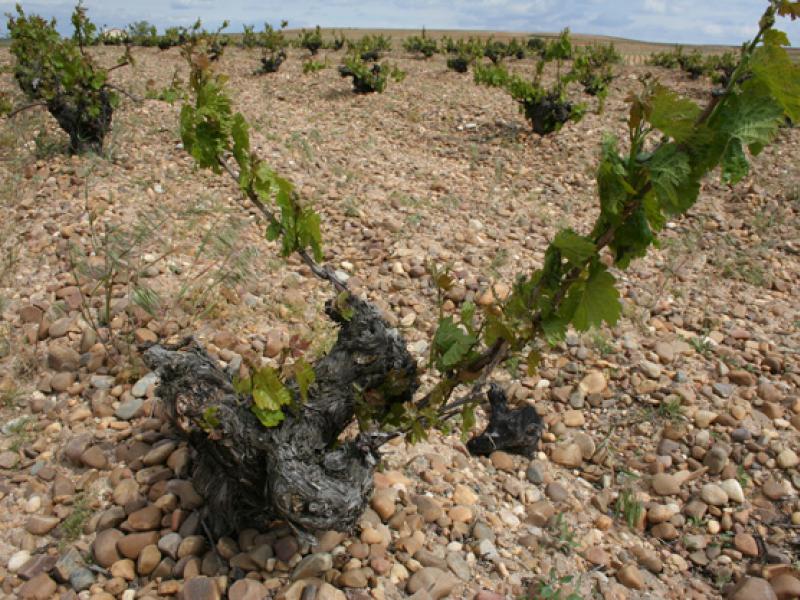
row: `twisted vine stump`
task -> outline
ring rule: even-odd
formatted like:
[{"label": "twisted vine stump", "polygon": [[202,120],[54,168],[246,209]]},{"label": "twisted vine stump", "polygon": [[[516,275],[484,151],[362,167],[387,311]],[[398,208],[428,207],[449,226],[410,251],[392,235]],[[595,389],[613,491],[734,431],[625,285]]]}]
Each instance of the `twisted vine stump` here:
[{"label": "twisted vine stump", "polygon": [[[154,345],[144,353],[145,362],[160,375],[158,394],[174,427],[187,438],[193,451],[193,484],[206,501],[204,520],[216,537],[249,527],[265,528],[275,520],[286,521],[302,535],[333,529],[342,531],[352,529],[365,508],[372,491],[374,469],[378,459],[378,448],[385,437],[361,433],[344,442],[339,437],[355,418],[357,405],[366,399],[379,403],[378,410],[388,410],[393,404],[410,401],[417,386],[416,365],[400,335],[386,323],[372,304],[350,297],[348,319],[329,301],[326,314],[339,324],[338,338],[330,352],[313,365],[316,377],[305,402],[293,412],[286,407],[286,418],[275,428],[265,428],[251,411],[252,397],[235,393],[230,376],[195,342],[177,351]],[[300,388],[291,380],[285,385],[298,400]]]},{"label": "twisted vine stump", "polygon": [[509,408],[506,394],[501,387],[496,384],[491,384],[488,391],[488,397],[491,409],[489,422],[483,432],[468,441],[467,446],[470,453],[474,455],[488,455],[496,450],[500,450],[513,454],[517,454],[532,458],[535,454],[544,425],[542,420],[533,406],[525,406],[514,409]]}]

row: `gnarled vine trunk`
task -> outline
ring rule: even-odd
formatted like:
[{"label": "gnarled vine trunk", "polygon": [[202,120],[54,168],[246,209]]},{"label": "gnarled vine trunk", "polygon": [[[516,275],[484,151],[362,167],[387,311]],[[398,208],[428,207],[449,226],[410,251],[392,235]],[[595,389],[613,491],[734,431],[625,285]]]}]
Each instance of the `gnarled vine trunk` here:
[{"label": "gnarled vine trunk", "polygon": [[[145,352],[145,362],[160,375],[158,394],[173,425],[187,437],[193,450],[193,483],[206,500],[206,522],[217,537],[246,527],[264,527],[274,520],[285,520],[303,534],[331,529],[346,530],[354,527],[370,496],[378,447],[384,439],[380,434],[358,434],[343,442],[339,436],[354,422],[357,406],[367,398],[379,403],[378,410],[388,410],[394,403],[410,401],[417,386],[416,365],[399,333],[390,328],[373,305],[351,297],[352,316],[347,319],[329,302],[325,312],[340,325],[338,339],[330,352],[313,365],[316,377],[305,403],[294,413],[286,409],[286,419],[277,427],[265,428],[251,411],[252,397],[236,394],[229,375],[194,341],[179,351],[154,345]],[[286,384],[296,399],[300,390],[292,380]]]},{"label": "gnarled vine trunk", "polygon": [[113,111],[111,95],[105,88],[95,92],[97,104],[92,105],[94,112],[82,100],[65,95],[58,95],[47,103],[48,110],[70,138],[70,151],[74,153],[80,153],[87,150],[98,152],[102,150],[104,139],[111,126]]}]

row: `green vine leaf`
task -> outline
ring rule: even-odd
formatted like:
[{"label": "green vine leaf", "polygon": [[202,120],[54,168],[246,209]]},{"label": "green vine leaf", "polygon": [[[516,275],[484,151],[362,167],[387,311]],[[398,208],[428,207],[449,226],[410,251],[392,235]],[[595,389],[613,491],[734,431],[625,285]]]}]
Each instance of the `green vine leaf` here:
[{"label": "green vine leaf", "polygon": [[604,323],[613,326],[617,321],[621,313],[621,305],[619,299],[619,293],[615,286],[615,279],[599,261],[592,268],[586,280],[574,283],[571,287],[564,305],[562,314],[569,317],[570,321],[577,331],[586,331],[593,327],[599,327]]},{"label": "green vine leaf", "polygon": [[676,143],[670,143],[661,146],[653,153],[645,164],[649,171],[653,187],[662,209],[669,214],[680,214],[686,211],[694,202],[696,198],[684,193],[683,187],[691,175],[691,168],[689,162],[689,157]]},{"label": "green vine leaf", "polygon": [[563,257],[569,261],[574,265],[581,265],[588,259],[597,252],[595,244],[589,239],[576,233],[571,229],[563,229],[557,234],[552,243],[555,247],[559,249]]},{"label": "green vine leaf", "polygon": [[336,298],[335,305],[338,312],[345,321],[350,321],[354,315],[354,310],[350,304],[350,293],[346,290],[339,293]]},{"label": "green vine leaf", "polygon": [[691,100],[682,97],[665,86],[657,85],[651,99],[650,110],[647,116],[650,123],[665,134],[680,143],[688,141],[694,133],[696,123],[701,111],[699,106]]},{"label": "green vine leaf", "polygon": [[775,101],[782,107],[786,115],[795,122],[800,121],[800,65],[795,64],[782,45],[784,38],[775,33],[765,38],[765,44],[756,49],[748,65],[756,79],[766,85]]},{"label": "green vine leaf", "polygon": [[438,327],[433,339],[432,348],[432,357],[439,371],[444,372],[450,370],[460,363],[469,355],[470,351],[477,341],[476,337],[468,333],[461,327],[455,323],[452,317],[448,316],[440,320]]},{"label": "green vine leaf", "polygon": [[233,146],[232,151],[234,158],[239,166],[240,172],[239,181],[241,189],[245,190],[250,186],[251,176],[251,168],[250,145],[248,125],[245,119],[241,113],[236,113],[233,119],[231,130],[231,137],[233,141]]},{"label": "green vine leaf", "polygon": [[277,370],[267,366],[257,371],[249,378],[238,380],[234,380],[233,385],[237,393],[251,395],[253,402],[251,406],[251,410],[264,427],[274,427],[281,423],[286,416],[280,408],[291,403],[292,397],[290,392],[281,381]]},{"label": "green vine leaf", "polygon": [[316,375],[311,365],[302,358],[299,358],[294,364],[294,378],[297,383],[303,403],[307,402],[308,398],[308,391],[315,381]]}]

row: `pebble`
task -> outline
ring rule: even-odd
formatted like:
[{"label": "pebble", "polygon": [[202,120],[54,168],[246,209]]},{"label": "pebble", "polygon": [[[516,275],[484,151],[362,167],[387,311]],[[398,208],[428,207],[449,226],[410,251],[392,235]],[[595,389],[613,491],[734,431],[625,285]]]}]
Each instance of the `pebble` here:
[{"label": "pebble", "polygon": [[641,590],[645,588],[645,585],[642,573],[634,564],[626,564],[617,573],[616,577],[622,584],[631,589]]},{"label": "pebble", "polygon": [[454,489],[452,500],[456,504],[471,506],[477,504],[479,499],[478,495],[473,490],[467,486],[462,484],[457,484]]},{"label": "pebble", "polygon": [[659,365],[646,360],[644,360],[639,363],[639,367],[643,374],[647,377],[651,379],[659,379],[663,368]]},{"label": "pebble", "polygon": [[714,506],[723,506],[727,504],[729,500],[728,495],[723,488],[716,484],[708,483],[701,488],[701,498],[708,504]]},{"label": "pebble", "polygon": [[782,573],[772,577],[769,581],[770,585],[777,596],[778,600],[787,600],[800,598],[800,578],[788,573]]},{"label": "pebble", "polygon": [[184,600],[221,600],[221,593],[213,578],[202,576],[198,576],[187,580],[184,584],[182,595]]},{"label": "pebble", "polygon": [[568,427],[580,427],[585,424],[585,420],[583,411],[579,410],[569,410],[564,413],[563,418],[564,424]]},{"label": "pebble", "polygon": [[490,459],[494,467],[497,469],[509,472],[515,472],[515,469],[513,457],[507,453],[502,451],[491,452]]},{"label": "pebble", "polygon": [[121,402],[115,411],[114,416],[118,419],[125,421],[130,420],[139,415],[140,411],[144,405],[144,401],[140,398],[131,398],[131,399]]},{"label": "pebble", "polygon": [[769,478],[762,486],[761,490],[766,497],[772,500],[778,500],[786,496],[786,491],[782,484],[777,480],[773,478]]},{"label": "pebble", "polygon": [[441,506],[438,501],[431,497],[423,495],[417,495],[413,497],[414,504],[416,504],[418,512],[426,522],[431,523],[438,520],[444,514]]},{"label": "pebble", "polygon": [[674,474],[658,473],[653,478],[651,484],[655,493],[662,496],[675,495],[679,493],[683,480]]},{"label": "pebble", "polygon": [[33,516],[26,522],[25,529],[31,534],[39,536],[47,534],[59,524],[61,520],[57,517],[39,516]]},{"label": "pebble", "polygon": [[343,587],[354,588],[358,589],[367,587],[369,582],[366,572],[362,569],[352,569],[341,574],[338,579],[338,584]]},{"label": "pebble", "polygon": [[91,446],[82,453],[80,458],[82,463],[88,467],[98,469],[98,470],[103,469],[107,466],[108,461],[102,450],[97,446]]},{"label": "pebble", "polygon": [[26,550],[20,550],[11,555],[7,564],[7,568],[10,572],[15,573],[31,558],[30,552]]},{"label": "pebble", "polygon": [[13,469],[19,462],[19,456],[17,452],[9,451],[0,452],[0,468],[5,469]]},{"label": "pebble", "polygon": [[126,522],[128,527],[132,530],[137,531],[148,531],[156,528],[160,526],[162,516],[162,512],[156,505],[149,505],[130,514]]},{"label": "pebble", "polygon": [[283,562],[288,563],[291,558],[299,551],[299,544],[296,538],[292,536],[287,536],[279,539],[274,543],[273,547],[276,557]]},{"label": "pebble", "polygon": [[[268,596],[268,590],[261,582],[250,579],[240,579],[231,586],[228,591],[228,600],[262,600]],[[321,598],[322,594],[320,589],[316,598]]]},{"label": "pebble", "polygon": [[598,394],[604,391],[607,387],[607,383],[604,374],[600,371],[592,370],[585,375],[579,384],[579,388],[583,391],[585,395]]},{"label": "pebble", "polygon": [[319,553],[311,554],[303,558],[296,566],[292,573],[291,580],[297,580],[302,579],[319,577],[323,575],[333,567],[333,559],[331,553]]},{"label": "pebble", "polygon": [[551,457],[552,461],[559,465],[571,468],[576,468],[582,465],[583,459],[581,447],[574,443],[564,445],[557,446],[552,450]]},{"label": "pebble", "polygon": [[17,590],[18,596],[24,600],[49,600],[55,593],[57,589],[56,583],[45,573],[40,573],[25,583]]},{"label": "pebble", "polygon": [[731,501],[741,504],[746,500],[741,485],[738,480],[732,478],[722,481],[719,485],[727,495]]},{"label": "pebble", "polygon": [[800,462],[800,457],[792,450],[787,448],[781,451],[776,458],[776,461],[779,467],[783,469],[790,469],[796,467]]},{"label": "pebble", "polygon": [[777,600],[777,596],[767,580],[759,577],[744,577],[728,596],[728,600]]},{"label": "pebble", "polygon": [[745,556],[751,557],[755,557],[759,555],[759,550],[758,545],[754,537],[747,533],[737,533],[734,537],[734,547]]},{"label": "pebble", "polygon": [[158,565],[161,561],[162,558],[161,553],[156,545],[151,544],[144,547],[140,553],[137,562],[137,572],[141,575],[149,575]]},{"label": "pebble", "polygon": [[539,485],[543,483],[544,479],[544,475],[542,467],[538,464],[532,461],[528,466],[525,474],[527,480],[531,483],[535,485]]},{"label": "pebble", "polygon": [[426,591],[433,600],[448,597],[458,583],[458,579],[436,567],[426,567],[416,572],[410,577],[406,586],[406,591],[412,595],[422,590]]},{"label": "pebble", "polygon": [[145,375],[135,382],[130,391],[132,396],[136,398],[141,398],[145,396],[148,388],[158,381],[158,375],[154,372],[150,372]]},{"label": "pebble", "polygon": [[120,559],[120,555],[117,549],[117,543],[126,536],[121,531],[114,529],[106,529],[97,534],[92,545],[92,552],[96,563],[102,567],[107,568]]},{"label": "pebble", "polygon": [[694,419],[695,425],[701,429],[706,429],[717,419],[718,415],[716,412],[707,410],[699,410],[694,414]]}]

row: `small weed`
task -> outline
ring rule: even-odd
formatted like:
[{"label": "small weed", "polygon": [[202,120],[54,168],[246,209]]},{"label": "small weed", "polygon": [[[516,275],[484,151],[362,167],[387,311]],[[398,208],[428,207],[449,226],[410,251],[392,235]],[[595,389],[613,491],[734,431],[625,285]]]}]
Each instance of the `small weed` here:
[{"label": "small weed", "polygon": [[554,545],[556,549],[569,556],[578,545],[575,530],[565,517],[564,513],[558,513],[552,520],[550,526],[551,531],[554,537]]},{"label": "small weed", "polygon": [[730,569],[721,569],[715,572],[714,584],[717,589],[722,589],[732,581],[732,573]]},{"label": "small weed", "polygon": [[657,411],[659,416],[673,422],[680,420],[683,416],[681,410],[681,402],[679,398],[672,398],[674,399],[669,399],[659,404]]},{"label": "small weed", "polygon": [[12,420],[3,427],[3,432],[12,439],[9,448],[12,452],[18,452],[22,447],[33,439],[33,435],[29,430],[30,426],[34,420],[32,416],[25,416]]},{"label": "small weed", "polygon": [[704,527],[704,523],[703,518],[691,515],[687,517],[687,522],[692,528],[700,529]]},{"label": "small weed", "polygon": [[582,597],[576,592],[564,589],[572,583],[574,576],[570,575],[559,577],[554,569],[552,569],[546,579],[540,579],[533,584],[529,591],[531,595],[522,598],[525,600],[582,600]]},{"label": "small weed", "polygon": [[726,278],[740,280],[756,287],[766,287],[769,283],[769,278],[764,269],[760,264],[749,258],[745,258],[743,254],[737,253],[736,257],[732,259],[723,261],[721,265],[721,275]]},{"label": "small weed", "polygon": [[488,268],[493,277],[496,279],[500,279],[500,269],[507,264],[510,255],[506,249],[500,248],[492,259]]},{"label": "small weed", "polygon": [[419,226],[423,222],[424,218],[420,213],[415,213],[406,217],[406,219],[409,224],[415,226]]},{"label": "small weed", "polygon": [[614,347],[610,339],[602,330],[594,328],[588,333],[589,342],[594,349],[602,356],[605,357],[611,355],[614,351]]},{"label": "small weed", "polygon": [[470,171],[476,171],[480,162],[481,153],[479,148],[477,144],[471,144],[469,148],[469,153]]},{"label": "small weed", "polygon": [[356,218],[360,217],[360,212],[358,208],[354,199],[350,197],[343,202],[345,216],[352,218]]},{"label": "small weed", "polygon": [[73,510],[67,518],[63,520],[59,528],[61,535],[61,543],[64,544],[71,542],[79,538],[83,533],[84,527],[87,521],[91,517],[92,513],[89,499],[86,494],[81,494],[75,497]]},{"label": "small weed", "polygon": [[689,340],[689,343],[696,352],[708,358],[713,354],[713,348],[711,342],[707,339],[698,337],[694,337]]},{"label": "small weed", "polygon": [[743,489],[747,487],[750,482],[750,477],[745,468],[741,464],[737,466],[737,471],[736,478],[740,485]]},{"label": "small weed", "polygon": [[644,511],[643,503],[637,499],[634,490],[627,488],[620,491],[615,506],[615,513],[619,518],[623,518],[630,528],[634,528],[639,524]]},{"label": "small weed", "polygon": [[0,390],[0,406],[4,407],[9,408],[13,407],[18,399],[23,396],[22,390],[15,385],[8,389],[4,389]]}]

